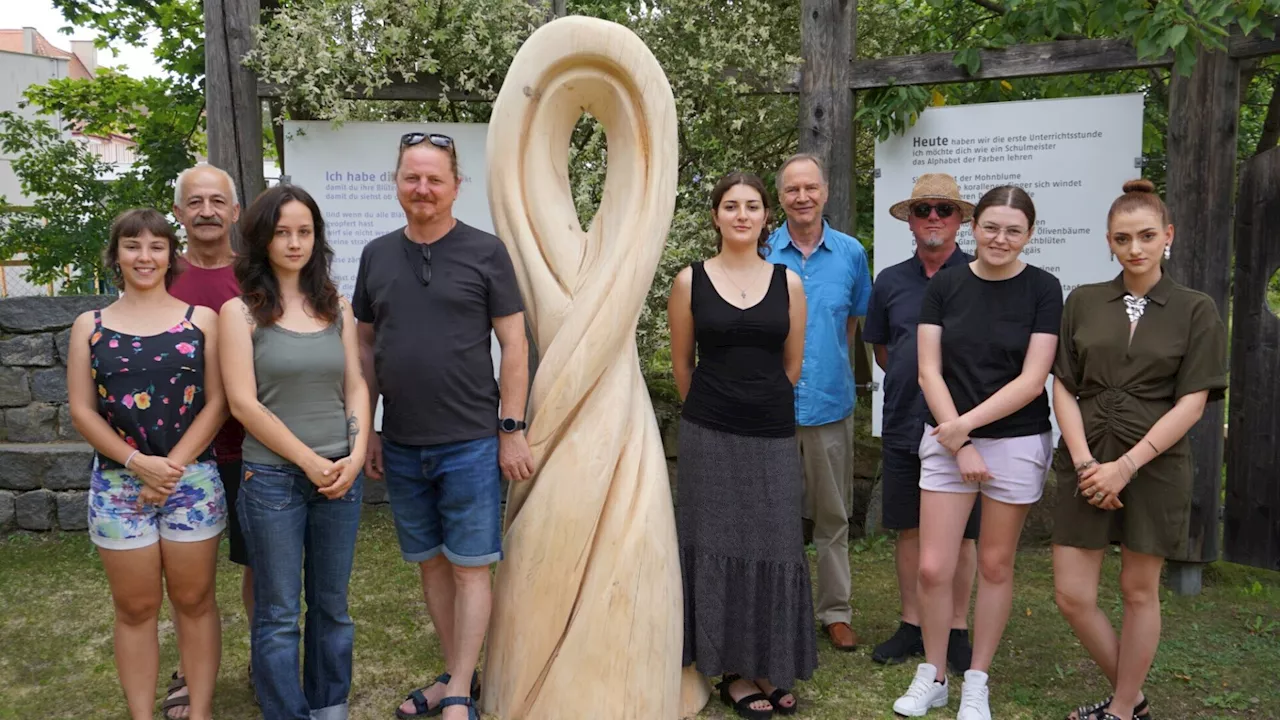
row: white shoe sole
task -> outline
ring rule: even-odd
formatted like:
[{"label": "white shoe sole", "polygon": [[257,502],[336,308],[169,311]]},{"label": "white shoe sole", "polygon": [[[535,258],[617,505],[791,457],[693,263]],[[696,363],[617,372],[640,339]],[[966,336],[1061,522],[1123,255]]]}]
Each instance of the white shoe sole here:
[{"label": "white shoe sole", "polygon": [[926,715],[929,710],[945,707],[947,704],[947,698],[942,698],[930,702],[929,707],[922,709],[902,709],[896,702],[893,707],[893,711],[899,715],[909,717],[922,717]]}]

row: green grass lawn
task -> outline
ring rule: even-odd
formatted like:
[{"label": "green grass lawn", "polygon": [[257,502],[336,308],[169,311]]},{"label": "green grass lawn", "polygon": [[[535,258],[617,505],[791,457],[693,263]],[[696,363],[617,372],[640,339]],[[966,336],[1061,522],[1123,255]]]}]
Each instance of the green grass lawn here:
[{"label": "green grass lawn", "polygon": [[[0,719],[126,718],[112,659],[112,615],[106,580],[91,544],[82,533],[0,538]],[[1204,595],[1194,598],[1164,597],[1164,640],[1147,689],[1155,718],[1280,718],[1280,575],[1222,563],[1207,569]],[[351,717],[387,719],[406,690],[441,671],[438,647],[418,589],[416,569],[400,561],[389,513],[385,507],[366,510],[352,583],[352,613],[358,626]],[[1073,706],[1107,695],[1104,679],[1092,666],[1053,605],[1049,551],[1031,548],[1020,553],[1013,617],[993,670],[993,712],[996,718],[1059,719]],[[866,645],[853,654],[838,653],[822,642],[819,669],[813,680],[797,687],[803,709],[798,718],[832,719],[891,718],[890,704],[909,684],[915,665],[883,667],[870,662],[870,647],[897,627],[897,602],[890,542],[882,537],[853,551],[855,627]],[[224,654],[215,705],[217,718],[258,718],[245,675],[248,646],[246,621],[238,597],[238,572],[224,559],[219,566],[218,597],[223,620]],[[1104,607],[1118,620],[1121,610],[1116,580],[1118,559],[1108,559],[1102,595]],[[172,625],[162,618],[162,665],[167,675],[176,658]],[[714,699],[700,718],[735,718]],[[950,707],[929,717],[953,718],[958,698],[957,684]],[[579,720],[571,708],[565,708],[564,720]]]}]

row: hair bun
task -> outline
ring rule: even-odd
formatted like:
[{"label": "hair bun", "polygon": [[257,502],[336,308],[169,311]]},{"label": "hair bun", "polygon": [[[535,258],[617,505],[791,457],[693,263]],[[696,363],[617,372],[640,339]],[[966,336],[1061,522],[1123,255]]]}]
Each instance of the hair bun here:
[{"label": "hair bun", "polygon": [[1136,179],[1125,182],[1123,186],[1123,192],[1127,194],[1130,193],[1155,193],[1155,184],[1149,180],[1144,178],[1142,179]]}]

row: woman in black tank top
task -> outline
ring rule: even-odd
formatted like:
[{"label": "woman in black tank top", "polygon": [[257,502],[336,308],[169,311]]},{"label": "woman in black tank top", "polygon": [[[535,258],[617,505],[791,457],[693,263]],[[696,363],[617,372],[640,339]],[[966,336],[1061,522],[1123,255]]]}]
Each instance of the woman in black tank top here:
[{"label": "woman in black tank top", "polygon": [[707,676],[723,675],[719,696],[745,718],[768,718],[772,712],[792,715],[798,706],[790,689],[796,679],[809,679],[817,663],[808,563],[804,553],[801,524],[802,470],[795,435],[794,386],[802,368],[806,306],[801,281],[793,272],[763,259],[769,213],[769,195],[757,176],[734,172],[720,180],[712,194],[712,219],[720,240],[717,256],[684,269],[675,279],[668,305],[674,375],[684,404],[679,433],[677,523],[684,590],[684,665],[694,663]]},{"label": "woman in black tank top", "polygon": [[166,588],[174,611],[180,655],[187,684],[190,719],[209,720],[220,654],[220,622],[214,591],[217,546],[226,523],[225,493],[209,443],[228,416],[216,356],[216,315],[208,307],[193,307],[167,293],[177,261],[178,238],[164,217],[152,209],[124,211],[113,223],[105,259],[124,295],[105,309],[81,314],[72,327],[67,360],[67,399],[74,427],[96,451],[89,498],[89,537],[98,548],[115,606],[115,659],[129,714],[135,720],[154,717],[158,659],[157,637],[158,614]]}]

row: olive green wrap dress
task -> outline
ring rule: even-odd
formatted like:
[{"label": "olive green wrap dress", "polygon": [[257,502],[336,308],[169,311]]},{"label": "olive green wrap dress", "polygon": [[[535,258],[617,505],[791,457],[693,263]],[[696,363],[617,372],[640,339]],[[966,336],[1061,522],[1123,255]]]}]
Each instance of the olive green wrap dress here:
[{"label": "olive green wrap dress", "polygon": [[[1131,336],[1124,298],[1127,293],[1121,275],[1109,282],[1078,286],[1066,299],[1053,374],[1078,400],[1089,448],[1099,463],[1112,462],[1141,442],[1148,431],[1182,396],[1208,390],[1210,402],[1225,397],[1227,366],[1227,341],[1225,328],[1213,301],[1205,294],[1179,285],[1166,275],[1147,293],[1148,303]],[[1112,511],[1094,507],[1077,491],[1078,480],[1064,439],[1060,442],[1053,466],[1058,494],[1052,543],[1096,550],[1118,542],[1133,551],[1163,557],[1181,557],[1186,551],[1192,501],[1193,467],[1188,440],[1185,436],[1138,471],[1118,497],[1125,507]]]}]

